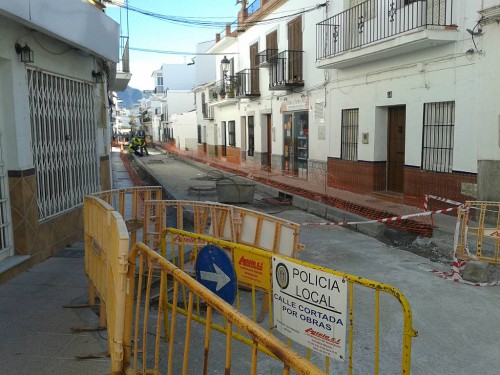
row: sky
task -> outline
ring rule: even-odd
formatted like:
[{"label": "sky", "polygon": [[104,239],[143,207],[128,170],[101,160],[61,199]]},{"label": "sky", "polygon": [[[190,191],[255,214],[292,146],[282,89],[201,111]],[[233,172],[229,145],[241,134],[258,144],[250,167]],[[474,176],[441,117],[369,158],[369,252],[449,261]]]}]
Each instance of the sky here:
[{"label": "sky", "polygon": [[[139,10],[177,18],[183,18],[182,24],[172,22],[147,15],[128,9],[128,31],[130,51],[130,68],[132,76],[129,86],[141,90],[154,89],[154,83],[151,77],[152,72],[159,69],[163,63],[190,63],[197,44],[215,39],[215,34],[221,32],[224,28],[221,24],[204,26],[196,25],[186,25],[185,20],[194,22],[205,21],[211,24],[216,23],[230,23],[237,19],[237,14],[241,7],[235,0],[192,0],[188,1],[176,0],[128,0],[128,6]],[[110,6],[106,8],[106,13],[113,19],[121,24],[122,35],[127,35],[127,10],[123,8]],[[147,52],[134,50],[134,48],[181,52],[180,54],[170,54]]]}]

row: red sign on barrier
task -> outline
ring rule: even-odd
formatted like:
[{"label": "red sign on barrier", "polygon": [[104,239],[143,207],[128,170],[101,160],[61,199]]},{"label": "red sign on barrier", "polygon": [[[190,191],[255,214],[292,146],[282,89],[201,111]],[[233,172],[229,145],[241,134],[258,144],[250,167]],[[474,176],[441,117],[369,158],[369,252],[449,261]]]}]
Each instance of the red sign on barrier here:
[{"label": "red sign on barrier", "polygon": [[500,238],[500,229],[484,229],[483,235],[489,237]]}]

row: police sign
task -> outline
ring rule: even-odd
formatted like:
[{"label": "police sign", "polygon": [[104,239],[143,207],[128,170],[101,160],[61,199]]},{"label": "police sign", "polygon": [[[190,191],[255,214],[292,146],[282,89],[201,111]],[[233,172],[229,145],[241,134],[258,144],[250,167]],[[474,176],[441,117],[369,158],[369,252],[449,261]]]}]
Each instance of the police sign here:
[{"label": "police sign", "polygon": [[277,330],[293,340],[317,352],[328,356],[340,361],[344,361],[345,355],[345,344],[347,317],[347,282],[340,277],[294,263],[274,256],[272,260],[273,276],[273,307],[274,325]]}]

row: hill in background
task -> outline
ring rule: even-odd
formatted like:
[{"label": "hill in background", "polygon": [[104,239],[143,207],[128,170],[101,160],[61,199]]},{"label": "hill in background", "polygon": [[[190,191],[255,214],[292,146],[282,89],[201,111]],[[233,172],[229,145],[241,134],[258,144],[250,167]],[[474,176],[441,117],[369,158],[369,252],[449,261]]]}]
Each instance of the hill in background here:
[{"label": "hill in background", "polygon": [[136,104],[138,100],[142,99],[143,95],[141,90],[133,88],[128,86],[125,91],[121,92],[117,92],[117,95],[120,100],[122,100],[121,107],[124,108],[129,108],[134,104]]}]

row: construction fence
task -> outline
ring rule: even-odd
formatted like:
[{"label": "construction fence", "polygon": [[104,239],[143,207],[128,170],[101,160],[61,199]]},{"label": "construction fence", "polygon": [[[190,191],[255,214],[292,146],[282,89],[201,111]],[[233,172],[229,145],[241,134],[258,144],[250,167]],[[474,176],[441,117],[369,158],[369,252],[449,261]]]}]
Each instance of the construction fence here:
[{"label": "construction fence", "polygon": [[[280,253],[294,255],[298,247],[298,227],[285,221],[279,223],[252,211],[236,213],[223,205],[207,206],[198,202],[179,202],[172,214],[178,226],[186,223],[185,213],[190,212],[188,221],[203,235],[172,228],[152,231],[158,223],[168,223],[170,203],[159,201],[149,207],[152,201],[139,198],[157,194],[154,187],[150,192],[140,187],[131,212],[141,212],[145,217],[130,215],[128,220],[142,221],[142,228],[127,225],[112,205],[97,197],[86,197],[84,209],[85,219],[85,262],[91,288],[97,292],[108,329],[108,344],[113,372],[140,373],[209,373],[219,368],[229,373],[288,373],[291,369],[299,373],[400,373],[409,374],[411,359],[411,338],[417,335],[412,326],[411,310],[404,296],[393,287],[299,261]],[[229,270],[221,265],[222,275],[213,264],[204,270],[198,269],[220,251],[230,259]],[[155,248],[140,244],[130,247],[129,233],[139,231]],[[123,208],[119,191],[100,195]],[[233,291],[234,301],[224,302],[219,294],[229,289]],[[288,242],[280,240],[292,234]],[[234,276],[227,276],[233,268]]]},{"label": "construction fence", "polygon": [[[352,173],[348,176],[349,184],[345,184],[335,175],[329,172],[325,167],[309,168],[306,177],[287,172],[282,169],[271,166],[263,166],[259,159],[247,159],[240,164],[229,162],[229,156],[225,159],[210,157],[195,150],[182,150],[170,145],[160,143],[156,145],[174,155],[202,163],[226,172],[247,178],[279,190],[285,194],[299,196],[359,215],[368,219],[378,219],[396,216],[408,216],[405,220],[387,222],[388,226],[411,231],[426,236],[432,236],[433,226],[432,216],[411,216],[421,212],[423,208],[424,196],[404,196],[404,202],[394,201],[401,204],[390,204],[380,205],[380,200],[372,198],[365,198],[371,194],[366,192],[357,194],[352,192],[353,187],[363,186],[366,182],[367,177],[363,170],[349,169]],[[435,208],[444,208],[440,202],[432,202]],[[396,198],[385,195],[385,199],[394,199]]]},{"label": "construction fence", "polygon": [[459,210],[458,218],[456,251],[459,258],[468,260],[473,259],[482,261],[493,264],[500,264],[500,202],[478,201],[467,201],[463,207]]}]

